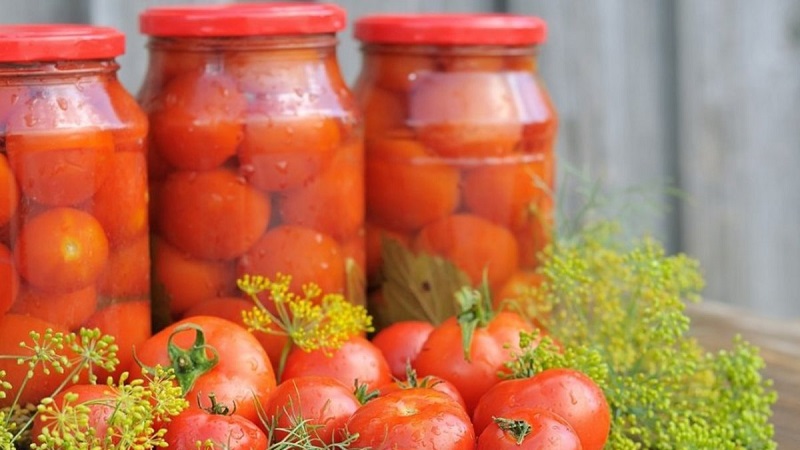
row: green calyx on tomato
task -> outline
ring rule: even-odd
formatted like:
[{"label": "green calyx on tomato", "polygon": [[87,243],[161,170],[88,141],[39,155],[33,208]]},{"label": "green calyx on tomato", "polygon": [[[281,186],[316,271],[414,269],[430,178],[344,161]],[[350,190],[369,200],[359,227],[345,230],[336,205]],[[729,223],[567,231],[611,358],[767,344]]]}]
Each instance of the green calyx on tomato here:
[{"label": "green calyx on tomato", "polygon": [[[187,323],[178,327],[171,333],[168,341],[167,350],[171,364],[184,395],[192,389],[197,378],[209,371],[219,362],[219,356],[217,352],[213,347],[206,345],[205,340],[205,336],[201,327],[195,324]],[[189,330],[195,330],[195,341],[189,349],[184,349],[176,345],[173,341],[174,336]],[[213,355],[209,358],[208,351]]]},{"label": "green calyx on tomato", "polygon": [[527,421],[520,419],[510,419],[499,417],[494,417],[493,419],[500,429],[510,434],[514,438],[517,445],[521,445],[525,439],[532,431],[532,426]]},{"label": "green calyx on tomato", "polygon": [[463,351],[465,360],[471,362],[471,345],[475,329],[486,327],[493,318],[494,314],[489,286],[485,271],[484,274],[484,280],[479,289],[475,289],[467,286],[462,287],[455,295],[457,301],[461,310],[456,317],[461,330]]},{"label": "green calyx on tomato", "polygon": [[197,400],[198,406],[203,410],[210,414],[214,415],[218,415],[229,416],[234,414],[236,410],[236,404],[234,401],[232,404],[232,409],[223,403],[217,402],[216,396],[213,392],[208,394],[208,398],[210,402],[210,406],[203,408],[201,395],[202,394],[198,393]]}]

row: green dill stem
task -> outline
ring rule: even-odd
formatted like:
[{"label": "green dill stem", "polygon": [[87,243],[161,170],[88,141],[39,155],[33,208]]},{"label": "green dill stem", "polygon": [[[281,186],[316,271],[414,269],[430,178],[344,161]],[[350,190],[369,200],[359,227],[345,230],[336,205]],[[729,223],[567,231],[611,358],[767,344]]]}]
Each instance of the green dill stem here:
[{"label": "green dill stem", "polygon": [[288,356],[294,346],[293,339],[289,338],[284,345],[281,352],[276,377],[279,384],[282,380],[282,378]]}]

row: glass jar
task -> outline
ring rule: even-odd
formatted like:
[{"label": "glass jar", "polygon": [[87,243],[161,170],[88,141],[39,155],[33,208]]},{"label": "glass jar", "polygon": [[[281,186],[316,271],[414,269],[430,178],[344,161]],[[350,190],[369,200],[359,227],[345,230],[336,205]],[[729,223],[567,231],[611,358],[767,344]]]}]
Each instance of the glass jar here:
[{"label": "glass jar", "polygon": [[[0,354],[19,354],[19,341],[28,340],[28,331],[42,332],[48,328],[64,332],[96,327],[117,339],[121,371],[132,361],[132,346],[150,337],[148,198],[146,172],[146,116],[118,81],[116,57],[124,52],[124,35],[110,28],[75,25],[7,25],[0,27]],[[38,368],[34,378],[23,391],[22,404],[47,396],[60,381],[57,375],[39,377]],[[16,375],[16,361],[0,360],[0,369]],[[12,394],[0,402],[14,401]],[[18,380],[9,380],[18,389]]]},{"label": "glass jar", "polygon": [[221,313],[242,304],[235,280],[246,274],[274,278],[278,272],[292,277],[291,290],[299,293],[305,283],[316,282],[324,293],[344,293],[352,302],[363,302],[365,292],[362,271],[364,257],[363,142],[361,121],[354,98],[342,78],[336,56],[336,33],[345,26],[345,11],[332,4],[233,4],[212,6],[161,7],[146,10],[141,17],[141,31],[149,36],[150,65],[139,98],[151,121],[149,169],[153,202],[151,226],[154,244],[153,263],[155,319],[160,325],[197,313]]},{"label": "glass jar", "polygon": [[546,35],[545,23],[535,16],[447,14],[443,15],[381,15],[364,17],[355,23],[355,35],[363,44],[364,65],[354,89],[365,115],[367,268],[372,312],[381,325],[401,319],[439,320],[453,312],[452,290],[461,284],[488,285],[495,303],[516,296],[519,288],[536,284],[537,253],[549,242],[553,220],[556,114],[550,99],[537,74],[536,52]]}]

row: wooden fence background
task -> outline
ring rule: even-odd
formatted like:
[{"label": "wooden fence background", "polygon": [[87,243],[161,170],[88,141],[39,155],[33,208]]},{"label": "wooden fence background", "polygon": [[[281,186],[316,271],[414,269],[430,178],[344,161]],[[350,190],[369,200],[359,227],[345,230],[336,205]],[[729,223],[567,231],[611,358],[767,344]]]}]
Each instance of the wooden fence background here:
[{"label": "wooden fence background", "polygon": [[[396,12],[478,12],[501,11],[538,15],[549,23],[549,40],[541,49],[540,68],[561,116],[558,152],[562,167],[570,167],[572,175],[560,177],[561,192],[571,192],[563,204],[577,205],[577,179],[595,181],[608,195],[633,234],[651,233],[665,242],[670,251],[683,251],[701,262],[707,281],[706,297],[746,307],[759,314],[800,317],[800,0],[601,0],[589,2],[578,0],[335,0],[349,11],[350,22],[365,14]],[[138,12],[155,4],[200,3],[196,0],[0,0],[0,23],[33,22],[79,22],[116,26],[128,35],[128,53],[120,59],[122,81],[135,94],[146,69],[145,39],[138,34]],[[358,46],[349,29],[341,34],[340,58],[346,78],[354,80],[360,65]],[[681,195],[667,194],[667,187],[674,187]]]}]

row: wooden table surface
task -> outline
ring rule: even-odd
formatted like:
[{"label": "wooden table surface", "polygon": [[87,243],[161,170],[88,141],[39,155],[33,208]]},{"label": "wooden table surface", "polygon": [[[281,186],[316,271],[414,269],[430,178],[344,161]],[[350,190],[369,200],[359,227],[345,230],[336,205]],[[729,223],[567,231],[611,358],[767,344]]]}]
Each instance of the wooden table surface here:
[{"label": "wooden table surface", "polygon": [[692,334],[709,350],[729,349],[732,345],[732,338],[739,333],[749,342],[760,347],[762,356],[766,363],[765,375],[773,380],[778,396],[774,409],[773,423],[775,427],[775,437],[779,449],[800,449],[800,318],[782,320],[755,316],[751,313],[736,307],[706,301],[689,307],[689,314],[692,319]]}]

